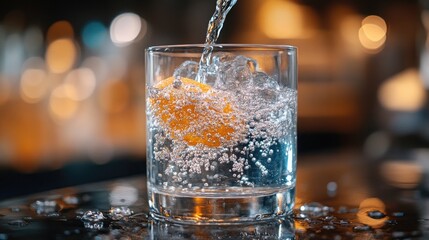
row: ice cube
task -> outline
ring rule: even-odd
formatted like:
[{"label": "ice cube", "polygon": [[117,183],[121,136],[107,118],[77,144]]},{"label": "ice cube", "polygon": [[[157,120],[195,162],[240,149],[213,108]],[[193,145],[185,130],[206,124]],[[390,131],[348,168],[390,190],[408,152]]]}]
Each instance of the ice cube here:
[{"label": "ice cube", "polygon": [[212,54],[211,66],[215,66],[218,67],[227,62],[233,61],[236,57],[237,56],[231,53],[225,52],[217,52]]},{"label": "ice cube", "polygon": [[252,77],[253,81],[253,86],[260,90],[266,89],[279,90],[280,90],[280,86],[276,80],[265,73],[263,72],[254,72]]},{"label": "ice cube", "polygon": [[[229,59],[225,62],[216,62],[217,66],[218,75],[215,83],[215,87],[226,90],[235,90],[239,88],[248,88],[252,83],[252,75],[256,68],[256,61],[252,59],[240,55],[235,57],[231,60],[231,56],[224,57],[223,59]],[[223,60],[219,58],[215,61]]]},{"label": "ice cube", "polygon": [[173,74],[174,78],[178,78],[182,77],[192,79],[196,79],[196,78],[198,71],[198,63],[194,61],[185,61],[178,67],[176,69]]},{"label": "ice cube", "polygon": [[267,101],[275,101],[277,100],[280,93],[280,86],[275,79],[262,72],[255,72],[252,77],[252,81],[254,89],[255,90],[257,95],[263,99]]}]

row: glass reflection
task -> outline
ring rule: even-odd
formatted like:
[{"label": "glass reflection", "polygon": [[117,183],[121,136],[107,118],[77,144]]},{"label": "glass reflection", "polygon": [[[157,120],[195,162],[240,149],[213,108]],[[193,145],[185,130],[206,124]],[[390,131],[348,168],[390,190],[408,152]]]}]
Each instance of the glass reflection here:
[{"label": "glass reflection", "polygon": [[149,230],[150,239],[227,239],[275,239],[290,240],[295,239],[295,229],[294,222],[290,219],[281,219],[277,220],[258,224],[244,225],[183,225],[166,222],[154,221],[156,220],[150,221]]}]

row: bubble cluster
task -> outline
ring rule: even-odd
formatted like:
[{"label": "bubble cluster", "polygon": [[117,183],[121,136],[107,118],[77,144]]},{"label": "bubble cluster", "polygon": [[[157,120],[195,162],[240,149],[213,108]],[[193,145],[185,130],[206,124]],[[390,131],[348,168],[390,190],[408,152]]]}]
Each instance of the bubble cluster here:
[{"label": "bubble cluster", "polygon": [[234,181],[238,185],[255,186],[255,179],[266,178],[266,184],[276,183],[268,178],[286,180],[285,175],[294,173],[288,171],[283,159],[287,158],[292,162],[294,152],[296,110],[296,90],[280,86],[277,80],[258,70],[257,62],[250,58],[223,53],[214,53],[203,83],[192,82],[198,72],[198,62],[186,61],[176,69],[173,77],[157,84],[148,90],[148,118],[150,138],[152,145],[150,153],[154,163],[155,181],[165,189],[173,190],[177,187],[184,189],[199,187],[215,187],[226,181]]}]

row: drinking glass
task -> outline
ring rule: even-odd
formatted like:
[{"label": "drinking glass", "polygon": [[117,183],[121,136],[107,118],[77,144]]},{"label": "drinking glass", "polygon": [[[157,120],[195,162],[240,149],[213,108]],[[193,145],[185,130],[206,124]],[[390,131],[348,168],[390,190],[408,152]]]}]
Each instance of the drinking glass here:
[{"label": "drinking glass", "polygon": [[152,217],[180,223],[206,224],[252,223],[283,217],[290,214],[294,206],[295,196],[297,145],[297,48],[292,46],[278,45],[219,44],[210,46],[210,52],[202,62],[201,57],[206,45],[174,45],[149,47],[146,51],[146,101],[147,123],[147,177],[149,205]]}]

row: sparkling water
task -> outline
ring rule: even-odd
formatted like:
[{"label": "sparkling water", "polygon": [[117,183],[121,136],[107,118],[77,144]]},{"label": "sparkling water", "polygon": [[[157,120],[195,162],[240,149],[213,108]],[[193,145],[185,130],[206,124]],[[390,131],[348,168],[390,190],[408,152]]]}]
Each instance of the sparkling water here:
[{"label": "sparkling water", "polygon": [[[149,142],[151,147],[149,151],[149,186],[151,207],[157,209],[163,217],[182,215],[182,219],[200,221],[216,218],[234,218],[237,212],[244,212],[246,217],[244,221],[270,218],[276,215],[284,215],[292,210],[294,196],[296,157],[296,90],[281,86],[275,79],[260,71],[256,60],[244,56],[218,52],[213,54],[211,64],[207,66],[206,82],[204,86],[193,83],[188,79],[195,79],[199,63],[190,61],[185,62],[175,70],[172,84],[160,87],[156,85],[149,89],[148,112]],[[199,215],[195,211],[196,207],[200,209]],[[214,205],[217,212],[212,212]]]},{"label": "sparkling water", "polygon": [[[292,211],[295,196],[296,142],[296,107],[297,91],[279,84],[279,76],[271,76],[262,71],[256,60],[243,55],[214,51],[215,43],[220,33],[227,14],[238,0],[217,0],[216,10],[209,22],[205,44],[199,62],[188,60],[175,69],[173,76],[148,87],[147,113],[148,117],[148,177],[149,203],[153,216],[181,222],[219,223],[263,220],[285,215]],[[283,68],[278,65],[281,57],[274,60],[274,68]]]}]

